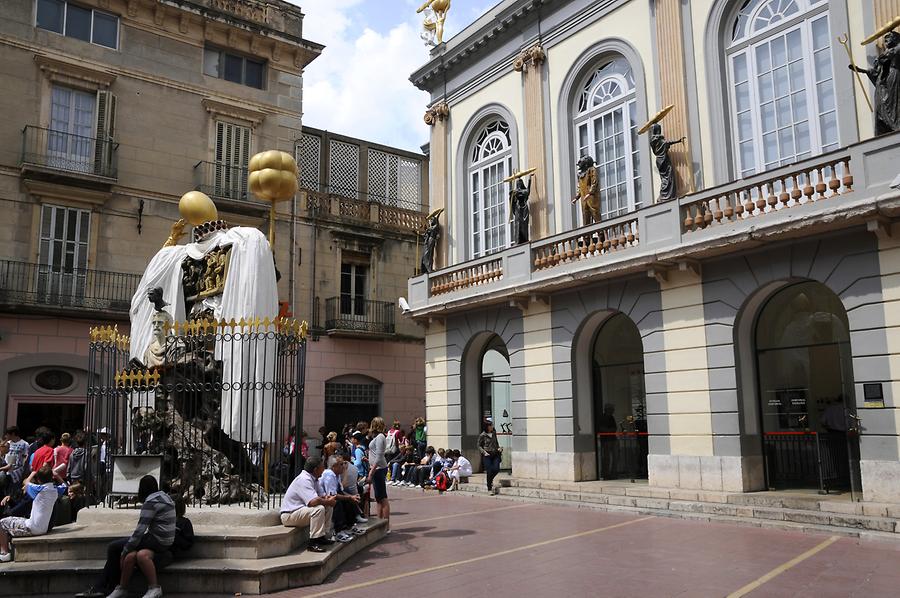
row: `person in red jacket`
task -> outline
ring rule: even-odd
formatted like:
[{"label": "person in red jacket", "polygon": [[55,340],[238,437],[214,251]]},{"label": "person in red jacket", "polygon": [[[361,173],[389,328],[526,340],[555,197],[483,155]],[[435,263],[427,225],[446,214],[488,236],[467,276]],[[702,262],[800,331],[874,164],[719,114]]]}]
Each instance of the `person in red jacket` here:
[{"label": "person in red jacket", "polygon": [[55,436],[50,432],[44,432],[41,436],[42,446],[34,452],[31,463],[31,471],[39,471],[43,465],[50,464],[52,469],[54,454]]}]

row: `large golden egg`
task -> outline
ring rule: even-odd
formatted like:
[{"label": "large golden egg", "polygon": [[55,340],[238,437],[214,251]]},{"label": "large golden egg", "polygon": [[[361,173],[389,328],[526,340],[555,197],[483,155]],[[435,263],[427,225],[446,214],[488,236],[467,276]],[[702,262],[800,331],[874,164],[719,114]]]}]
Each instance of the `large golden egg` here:
[{"label": "large golden egg", "polygon": [[269,150],[254,155],[249,162],[249,185],[251,192],[261,199],[272,202],[282,201],[292,198],[297,190],[297,166],[293,157],[288,153],[276,150]]},{"label": "large golden egg", "polygon": [[190,191],[182,196],[179,202],[179,214],[192,225],[196,226],[211,221],[217,220],[218,216],[216,207],[212,200],[205,194],[199,191]]}]

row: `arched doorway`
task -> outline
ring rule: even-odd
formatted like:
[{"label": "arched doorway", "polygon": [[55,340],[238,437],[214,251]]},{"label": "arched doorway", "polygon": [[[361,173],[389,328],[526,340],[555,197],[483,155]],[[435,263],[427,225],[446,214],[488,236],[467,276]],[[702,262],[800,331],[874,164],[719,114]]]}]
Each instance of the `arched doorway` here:
[{"label": "arched doorway", "polygon": [[352,374],[335,377],[325,382],[325,427],[330,431],[340,432],[346,424],[356,424],[362,421],[369,422],[375,417],[381,415],[381,398],[382,384],[377,380],[361,374]]},{"label": "arched doorway", "polygon": [[599,328],[592,345],[592,387],[594,431],[596,436],[598,479],[646,479],[648,473],[647,462],[648,444],[644,376],[643,343],[638,328],[629,317],[620,312],[609,317]]},{"label": "arched doorway", "polygon": [[840,299],[822,283],[806,281],[789,285],[775,292],[761,308],[754,331],[755,353],[764,462],[767,485],[770,489],[811,487],[821,491],[858,489],[859,453],[848,317]]},{"label": "arched doorway", "polygon": [[494,423],[499,443],[503,450],[501,464],[502,471],[511,469],[512,412],[510,398],[511,372],[507,348],[499,337],[494,336],[486,345],[480,360],[480,411],[482,423],[486,418],[490,418]]}]

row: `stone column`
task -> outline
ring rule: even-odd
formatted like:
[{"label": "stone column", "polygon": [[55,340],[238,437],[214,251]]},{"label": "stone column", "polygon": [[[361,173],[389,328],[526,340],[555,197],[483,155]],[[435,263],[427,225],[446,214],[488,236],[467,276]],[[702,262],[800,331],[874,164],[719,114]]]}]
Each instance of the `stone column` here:
[{"label": "stone column", "polygon": [[874,13],[875,29],[879,28],[900,14],[900,0],[874,0]]},{"label": "stone column", "polygon": [[[449,169],[447,149],[448,145],[448,122],[450,111],[446,102],[437,102],[425,112],[424,119],[425,123],[432,127],[430,142],[430,155],[429,160],[431,169],[430,184],[430,211],[448,207]],[[446,211],[441,217],[442,233],[435,251],[434,268],[439,269],[447,266],[449,262],[448,255],[448,237],[450,232]]]},{"label": "stone column", "polygon": [[525,159],[522,169],[537,167],[530,197],[530,240],[538,240],[549,235],[549,200],[547,192],[547,184],[545,150],[547,143],[545,135],[545,116],[543,100],[543,65],[547,56],[540,45],[534,45],[520,53],[514,63],[514,69],[522,73],[525,119],[524,125]]},{"label": "stone column", "polygon": [[[682,0],[656,0],[656,32],[659,72],[659,85],[661,102],[660,109],[671,104],[675,107],[661,122],[665,137],[671,141],[686,137],[685,144],[673,146],[670,151],[670,156],[676,172],[677,187],[679,196],[695,191],[691,140],[689,132],[685,66],[681,4]],[[654,189],[654,202],[658,190]]]}]

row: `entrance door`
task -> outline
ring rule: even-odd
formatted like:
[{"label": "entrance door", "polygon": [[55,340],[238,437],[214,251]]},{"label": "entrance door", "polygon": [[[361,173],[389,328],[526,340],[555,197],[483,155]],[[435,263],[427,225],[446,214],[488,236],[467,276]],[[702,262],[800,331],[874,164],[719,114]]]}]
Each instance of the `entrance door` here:
[{"label": "entrance door", "polygon": [[640,334],[634,322],[622,313],[611,316],[601,327],[593,344],[593,391],[594,425],[597,443],[598,479],[646,479],[648,475],[647,461],[648,443],[644,382],[643,349]]},{"label": "entrance door", "polygon": [[72,398],[58,399],[54,397],[46,401],[37,397],[31,398],[11,397],[12,407],[15,411],[10,419],[21,431],[24,436],[30,436],[37,428],[42,426],[46,427],[58,435],[64,432],[73,433],[78,430],[83,429],[85,425],[85,398]]},{"label": "entrance door", "polygon": [[507,357],[497,348],[489,348],[485,353],[482,359],[481,394],[481,408],[482,418],[492,418],[499,443],[502,449],[501,469],[511,470],[511,451],[512,425],[510,395],[510,367]]},{"label": "entrance door", "polygon": [[[357,423],[361,421],[370,422],[372,418],[380,415],[380,400],[381,384],[375,381],[362,376],[346,376],[325,383],[325,425],[328,430],[340,434],[345,424],[351,424],[355,427]],[[371,380],[371,382],[364,382],[358,379]]]},{"label": "entrance door", "polygon": [[840,299],[830,290],[818,282],[805,282],[789,286],[776,293],[764,306],[757,321],[755,337],[763,450],[768,487],[774,489],[810,487],[823,490],[851,490],[851,479],[858,476],[858,435],[854,424],[855,404],[848,320]]},{"label": "entrance door", "polygon": [[94,166],[94,126],[96,94],[54,85],[51,92],[51,120],[48,141],[48,155],[51,166],[65,170],[88,173],[92,173]]}]

